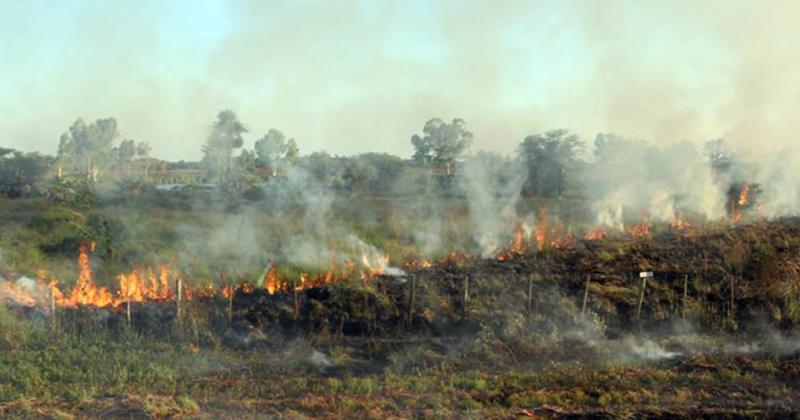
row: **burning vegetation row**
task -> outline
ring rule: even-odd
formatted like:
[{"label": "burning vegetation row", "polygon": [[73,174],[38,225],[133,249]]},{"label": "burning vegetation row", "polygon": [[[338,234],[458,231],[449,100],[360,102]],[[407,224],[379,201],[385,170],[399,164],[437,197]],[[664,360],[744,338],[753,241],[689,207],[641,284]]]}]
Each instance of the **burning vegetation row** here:
[{"label": "burning vegetation row", "polygon": [[[518,224],[511,241],[493,256],[485,257],[455,252],[434,262],[408,257],[399,268],[391,266],[386,255],[366,253],[358,260],[331,261],[326,271],[300,271],[296,277],[286,277],[278,264],[271,264],[259,278],[238,282],[222,277],[215,283],[200,285],[168,266],[136,270],[118,275],[116,287],[98,286],[89,260],[95,246],[90,241],[79,244],[76,283],[71,289],[62,289],[65,284],[41,271],[38,281],[4,281],[0,286],[0,297],[20,309],[48,314],[84,308],[103,308],[119,313],[139,312],[162,306],[175,309],[155,311],[155,318],[180,317],[180,305],[203,304],[224,308],[229,319],[267,328],[322,328],[354,335],[390,334],[399,329],[439,335],[453,326],[476,328],[483,322],[506,322],[517,313],[562,325],[577,325],[594,316],[612,333],[627,330],[643,323],[654,325],[686,316],[709,330],[734,330],[756,318],[786,329],[800,321],[800,219],[789,218],[738,224],[663,226],[637,225],[629,231],[598,234],[591,232],[579,239],[569,235],[555,235],[558,230]],[[654,272],[650,282],[640,280],[639,272]]]}]

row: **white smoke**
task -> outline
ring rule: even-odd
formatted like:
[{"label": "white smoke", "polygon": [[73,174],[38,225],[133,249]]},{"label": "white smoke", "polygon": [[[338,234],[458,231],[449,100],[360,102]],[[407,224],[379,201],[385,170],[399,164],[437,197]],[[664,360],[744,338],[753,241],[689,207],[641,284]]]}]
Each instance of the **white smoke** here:
[{"label": "white smoke", "polygon": [[662,147],[639,141],[625,139],[615,135],[600,134],[595,141],[595,160],[590,163],[584,180],[598,223],[611,228],[622,229],[625,222],[636,221],[643,219],[654,221],[672,221],[679,212],[688,212],[707,219],[716,219],[725,216],[725,187],[715,183],[711,166],[694,145],[687,143],[677,143]]},{"label": "white smoke", "polygon": [[517,164],[502,169],[507,171],[508,181],[497,183],[498,177],[504,175],[496,172],[487,159],[474,158],[466,161],[462,166],[459,175],[459,186],[465,192],[469,207],[469,219],[472,227],[474,240],[479,246],[483,257],[490,256],[495,253],[507,239],[518,219],[516,206],[520,199],[520,194],[528,174],[521,165]]}]

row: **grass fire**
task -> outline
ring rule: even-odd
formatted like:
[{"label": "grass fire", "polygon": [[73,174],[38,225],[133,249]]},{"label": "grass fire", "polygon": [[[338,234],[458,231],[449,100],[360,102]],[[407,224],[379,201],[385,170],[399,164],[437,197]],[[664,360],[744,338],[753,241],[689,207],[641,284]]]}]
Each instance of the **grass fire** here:
[{"label": "grass fire", "polygon": [[166,3],[62,2],[0,4],[2,110],[0,154],[0,418],[795,418],[800,412],[800,203],[797,83],[796,5],[631,3],[595,5],[582,2],[477,3],[471,2],[176,2]]}]

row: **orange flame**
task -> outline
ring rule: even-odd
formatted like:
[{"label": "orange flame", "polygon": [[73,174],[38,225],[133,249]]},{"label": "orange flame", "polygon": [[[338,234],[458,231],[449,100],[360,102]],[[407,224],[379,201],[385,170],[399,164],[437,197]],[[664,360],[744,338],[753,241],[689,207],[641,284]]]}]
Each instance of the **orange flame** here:
[{"label": "orange flame", "polygon": [[76,285],[71,292],[68,299],[60,304],[64,306],[89,305],[93,306],[102,307],[111,305],[113,301],[112,293],[106,288],[102,287],[97,287],[94,283],[94,277],[90,262],[89,254],[97,248],[94,242],[82,242],[79,246],[78,265],[79,271]]},{"label": "orange flame", "polygon": [[274,294],[278,291],[279,285],[277,274],[277,268],[273,263],[270,267],[267,273],[265,284],[265,288],[270,295]]},{"label": "orange flame", "polygon": [[645,221],[643,221],[633,227],[630,232],[632,236],[639,237],[649,237],[650,233],[649,224]]},{"label": "orange flame", "polygon": [[525,251],[525,231],[523,228],[521,223],[517,223],[514,230],[513,237],[511,244],[511,251],[516,253],[521,254]]},{"label": "orange flame", "polygon": [[537,248],[540,250],[544,249],[547,244],[546,239],[548,230],[548,226],[549,222],[548,217],[547,208],[543,206],[540,209],[540,213],[539,222],[536,227],[535,235],[537,243]]},{"label": "orange flame", "polygon": [[601,229],[596,229],[590,231],[585,234],[584,239],[591,241],[605,238],[607,236],[607,232],[605,230]]},{"label": "orange flame", "polygon": [[738,200],[738,204],[740,207],[744,206],[748,203],[749,197],[749,193],[750,189],[749,184],[745,182],[740,192]]}]

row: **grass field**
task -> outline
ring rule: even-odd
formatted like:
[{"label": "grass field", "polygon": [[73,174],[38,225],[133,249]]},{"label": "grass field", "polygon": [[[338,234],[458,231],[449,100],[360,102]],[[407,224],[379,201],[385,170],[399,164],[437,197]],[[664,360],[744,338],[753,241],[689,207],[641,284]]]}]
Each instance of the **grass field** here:
[{"label": "grass field", "polygon": [[[680,236],[665,228],[646,240],[623,236],[566,249],[548,249],[501,262],[494,258],[444,261],[414,272],[414,301],[411,305],[408,279],[365,281],[355,278],[302,294],[300,306],[293,309],[291,293],[269,297],[265,292],[240,297],[232,311],[222,296],[187,303],[181,320],[175,320],[174,301],[137,305],[129,326],[123,308],[61,308],[56,323],[46,308],[0,304],[0,418],[186,417],[191,418],[387,418],[459,418],[676,416],[701,417],[785,417],[800,411],[800,342],[794,332],[800,306],[792,270],[800,223],[787,221],[736,226],[720,224],[698,227],[695,233]],[[393,264],[419,251],[408,249],[432,211],[442,223],[437,228],[444,245],[430,260],[447,256],[447,249],[475,250],[463,197],[445,197],[430,206],[423,201],[391,197],[331,197],[320,220],[307,201],[295,205],[230,201],[224,208],[198,197],[169,197],[150,192],[138,197],[104,196],[101,205],[56,205],[40,199],[3,201],[0,207],[0,245],[4,278],[36,277],[39,269],[59,278],[66,289],[75,283],[77,245],[88,238],[97,244],[89,260],[98,284],[114,288],[116,274],[165,263],[185,276],[187,287],[222,281],[250,282],[262,273],[267,260],[283,261],[281,275],[294,276],[302,270],[325,270],[329,260],[313,263],[326,249],[346,248],[351,235],[387,254]],[[660,273],[650,284],[641,322],[633,320],[639,295],[638,282],[629,281],[630,271],[650,268]],[[311,249],[305,259],[289,253],[297,240],[322,245]],[[534,210],[548,204],[532,198],[519,206]],[[691,292],[687,320],[683,320],[687,302],[681,300],[682,290]],[[585,291],[590,293],[586,318],[580,304]],[[693,274],[689,289],[682,289],[687,274]],[[738,278],[734,295],[730,294],[731,277]],[[585,281],[587,271],[595,274],[590,288]]]}]

